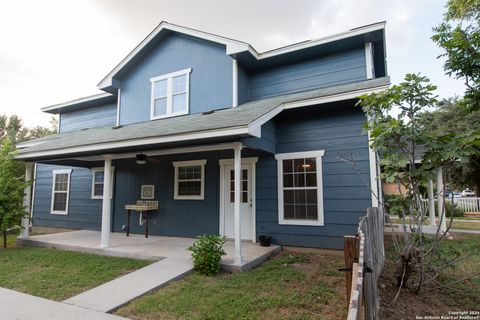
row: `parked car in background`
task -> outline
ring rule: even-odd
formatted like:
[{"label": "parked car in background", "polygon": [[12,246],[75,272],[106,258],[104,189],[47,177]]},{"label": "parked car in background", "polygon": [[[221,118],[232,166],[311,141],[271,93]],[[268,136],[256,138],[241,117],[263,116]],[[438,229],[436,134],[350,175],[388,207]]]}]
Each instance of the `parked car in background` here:
[{"label": "parked car in background", "polygon": [[468,189],[463,190],[461,194],[463,198],[464,197],[474,197],[475,195],[475,193],[471,190],[467,188]]},{"label": "parked car in background", "polygon": [[454,198],[461,198],[462,197],[462,193],[457,191],[454,191],[453,194]]}]

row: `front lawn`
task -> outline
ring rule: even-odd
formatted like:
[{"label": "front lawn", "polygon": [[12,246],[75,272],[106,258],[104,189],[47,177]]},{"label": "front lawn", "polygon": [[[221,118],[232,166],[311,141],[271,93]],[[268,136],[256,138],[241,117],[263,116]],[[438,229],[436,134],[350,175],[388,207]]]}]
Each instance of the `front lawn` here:
[{"label": "front lawn", "polygon": [[334,252],[320,251],[313,253],[298,253],[286,251],[251,271],[236,274],[222,273],[214,277],[209,277],[193,274],[154,293],[141,297],[116,312],[119,315],[134,319],[313,319],[344,319],[346,315],[345,288],[344,274],[336,270],[343,266],[343,254]]},{"label": "front lawn", "polygon": [[12,247],[16,236],[8,236],[9,248],[5,249],[0,248],[0,286],[33,295],[59,301],[63,300],[137,269],[147,265],[152,262],[123,258],[110,257],[45,248],[18,248]]}]

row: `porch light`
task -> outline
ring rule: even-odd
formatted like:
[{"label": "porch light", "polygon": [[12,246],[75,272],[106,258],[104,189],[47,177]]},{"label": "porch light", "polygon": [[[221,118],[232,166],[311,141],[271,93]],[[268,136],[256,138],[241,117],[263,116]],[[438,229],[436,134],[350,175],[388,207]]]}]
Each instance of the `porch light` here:
[{"label": "porch light", "polygon": [[147,156],[144,154],[140,153],[136,155],[136,163],[140,165],[146,164],[147,160]]}]

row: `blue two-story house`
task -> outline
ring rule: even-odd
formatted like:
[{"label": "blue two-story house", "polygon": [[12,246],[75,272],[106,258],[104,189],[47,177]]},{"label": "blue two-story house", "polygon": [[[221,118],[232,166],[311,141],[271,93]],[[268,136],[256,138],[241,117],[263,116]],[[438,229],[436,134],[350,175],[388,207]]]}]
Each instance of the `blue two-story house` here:
[{"label": "blue two-story house", "polygon": [[[97,85],[104,93],[44,108],[44,112],[59,115],[59,133],[19,145],[18,159],[27,162],[27,175],[34,178],[31,209],[33,226],[101,230],[101,246],[108,247],[110,232],[124,232],[127,222],[125,206],[141,199],[157,200],[160,206],[150,219],[150,235],[193,237],[203,234],[219,234],[235,240],[236,254],[240,254],[242,240],[256,241],[259,235],[271,236],[272,242],[281,245],[330,248],[342,248],[344,234],[355,234],[359,217],[377,203],[371,191],[378,192],[376,155],[369,147],[368,137],[362,130],[367,117],[356,104],[358,95],[384,90],[389,84],[386,63],[384,22],[369,25],[317,40],[308,41],[260,53],[247,43],[168,23],[163,21]],[[145,228],[134,219],[129,232],[143,233]],[[351,155],[355,157],[355,167],[341,159]]]}]

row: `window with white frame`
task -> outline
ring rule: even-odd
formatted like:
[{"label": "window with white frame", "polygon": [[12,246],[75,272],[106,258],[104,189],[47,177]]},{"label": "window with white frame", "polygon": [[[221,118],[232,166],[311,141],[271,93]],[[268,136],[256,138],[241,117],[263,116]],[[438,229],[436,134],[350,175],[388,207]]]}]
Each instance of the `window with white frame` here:
[{"label": "window with white frame", "polygon": [[[92,196],[91,194],[92,199],[102,199],[103,197],[104,181],[104,168],[93,168],[92,171]],[[113,173],[114,169],[112,166],[112,174],[111,187],[112,191],[111,194],[113,197]]]},{"label": "window with white frame", "polygon": [[173,162],[175,170],[174,193],[174,199],[179,200],[203,200],[204,198],[205,169],[206,160],[195,160],[193,161],[189,161]]},{"label": "window with white frame", "polygon": [[313,225],[322,226],[324,222],[323,215],[323,195],[322,172],[322,158],[325,151],[322,150],[318,151],[278,154],[276,155],[278,170],[278,202],[279,224],[302,225]]},{"label": "window with white frame", "polygon": [[67,215],[68,213],[69,192],[70,186],[70,181],[71,169],[64,170],[53,170],[52,200],[51,203],[51,214],[60,214]]},{"label": "window with white frame", "polygon": [[156,119],[180,115],[184,115],[189,113],[189,76],[192,68],[187,69],[157,77],[151,79],[151,119]]}]

